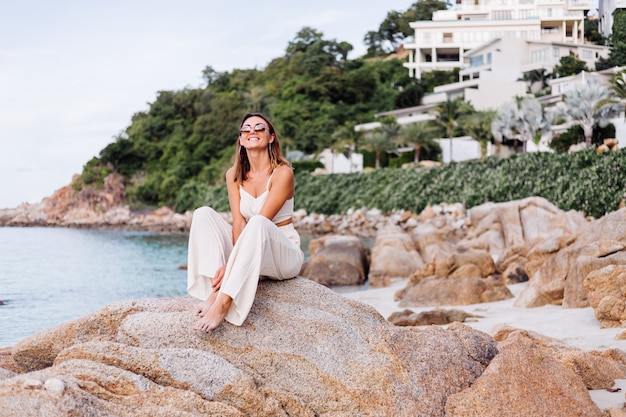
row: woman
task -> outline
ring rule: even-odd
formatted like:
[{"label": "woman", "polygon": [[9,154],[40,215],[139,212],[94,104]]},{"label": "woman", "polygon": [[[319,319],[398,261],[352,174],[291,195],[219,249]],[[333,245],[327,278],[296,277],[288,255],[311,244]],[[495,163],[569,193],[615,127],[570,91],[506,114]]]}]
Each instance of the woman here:
[{"label": "woman", "polygon": [[224,319],[238,327],[244,322],[252,306],[260,276],[281,280],[295,277],[300,272],[304,257],[300,244],[300,238],[292,223],[294,200],[294,177],[292,168],[283,156],[274,126],[264,115],[254,113],[243,116],[234,163],[226,174],[226,179],[232,219],[232,227],[219,214],[209,207],[201,207],[194,211],[190,231],[188,257],[188,294],[204,301],[197,305],[196,313],[200,318],[193,328],[207,332],[214,330]]}]

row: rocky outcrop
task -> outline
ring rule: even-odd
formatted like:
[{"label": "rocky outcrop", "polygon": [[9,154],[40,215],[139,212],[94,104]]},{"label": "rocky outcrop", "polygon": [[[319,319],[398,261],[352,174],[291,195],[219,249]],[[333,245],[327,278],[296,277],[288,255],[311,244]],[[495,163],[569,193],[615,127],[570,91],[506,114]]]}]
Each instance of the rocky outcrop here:
[{"label": "rocky outcrop", "polygon": [[418,332],[391,325],[370,307],[347,299],[309,280],[298,278],[281,282],[261,281],[252,311],[243,326],[238,327],[225,323],[209,334],[190,330],[196,318],[191,310],[196,301],[189,298],[150,300],[117,303],[89,316],[34,335],[14,346],[12,359],[24,372],[0,381],[0,410],[13,416],[52,415],[160,416],[243,415],[266,416],[401,416],[408,415],[443,416],[447,398],[473,385],[497,353],[494,340],[486,334],[457,323],[445,329],[437,327]]},{"label": "rocky outcrop", "polygon": [[[191,219],[191,213],[179,214],[168,208],[164,207],[147,213],[141,212],[133,212],[125,203],[126,199],[123,176],[112,172],[105,179],[102,187],[84,187],[79,190],[74,189],[73,185],[68,185],[56,191],[49,197],[36,204],[23,204],[17,208],[0,210],[0,226],[52,226],[98,228],[117,228],[126,229],[171,232],[182,232],[188,230]],[[79,176],[75,176],[71,184],[77,183]]]},{"label": "rocky outcrop", "polygon": [[584,281],[587,275],[594,271],[613,264],[626,265],[626,254],[624,250],[626,246],[626,209],[620,209],[601,218],[588,223],[577,232],[575,241],[568,246],[557,251],[542,264],[530,278],[529,284],[516,300],[516,306],[531,307],[549,304],[561,304],[566,308],[589,307],[589,303],[587,291],[584,286]]},{"label": "rocky outcrop", "polygon": [[499,344],[499,353],[471,387],[459,393],[451,395],[446,404],[445,415],[451,417],[547,416],[577,416],[600,417],[604,415],[592,400],[584,384],[576,374],[552,357],[521,333],[513,333],[503,342]]},{"label": "rocky outcrop", "polygon": [[526,338],[531,340],[536,347],[541,349],[550,356],[556,359],[576,374],[582,381],[585,387],[590,390],[607,389],[613,386],[615,380],[626,378],[626,352],[616,349],[607,349],[603,351],[594,350],[587,352],[580,349],[572,348],[560,341],[551,337],[533,332],[518,329],[505,325],[498,325],[491,333],[498,342],[506,342],[513,333],[520,333]]}]

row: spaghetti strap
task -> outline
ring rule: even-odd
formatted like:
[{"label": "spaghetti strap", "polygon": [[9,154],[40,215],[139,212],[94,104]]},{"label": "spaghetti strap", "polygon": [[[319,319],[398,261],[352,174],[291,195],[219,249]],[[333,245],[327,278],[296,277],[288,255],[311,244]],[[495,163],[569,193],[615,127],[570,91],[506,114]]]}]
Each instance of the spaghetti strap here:
[{"label": "spaghetti strap", "polygon": [[266,186],[266,191],[269,191],[269,188],[270,182],[275,171],[275,169],[274,169],[271,174],[269,178],[268,179]]}]

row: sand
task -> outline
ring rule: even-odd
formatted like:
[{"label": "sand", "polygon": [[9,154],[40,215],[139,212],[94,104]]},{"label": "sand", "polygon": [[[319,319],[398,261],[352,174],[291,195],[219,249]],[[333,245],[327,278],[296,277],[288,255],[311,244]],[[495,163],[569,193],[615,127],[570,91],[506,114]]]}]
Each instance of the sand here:
[{"label": "sand", "polygon": [[[513,307],[515,297],[504,301],[461,306],[447,306],[410,308],[415,312],[429,311],[437,308],[462,310],[468,313],[483,317],[469,319],[464,324],[489,334],[497,325],[502,324],[539,333],[543,335],[558,339],[568,346],[585,350],[604,350],[610,348],[616,348],[626,352],[626,340],[615,340],[616,335],[624,331],[624,328],[615,328],[601,329],[592,308],[568,309],[553,305],[533,308]],[[394,301],[394,293],[406,285],[407,280],[399,280],[388,287],[380,288],[370,288],[366,286],[357,288],[351,287],[337,288],[336,290],[344,296],[373,306],[384,318],[388,318],[393,312],[405,310]],[[614,387],[622,389],[614,393],[604,390],[590,390],[590,395],[600,409],[623,407],[625,402],[626,379],[615,381]],[[521,293],[526,283],[507,286],[516,298]]]}]

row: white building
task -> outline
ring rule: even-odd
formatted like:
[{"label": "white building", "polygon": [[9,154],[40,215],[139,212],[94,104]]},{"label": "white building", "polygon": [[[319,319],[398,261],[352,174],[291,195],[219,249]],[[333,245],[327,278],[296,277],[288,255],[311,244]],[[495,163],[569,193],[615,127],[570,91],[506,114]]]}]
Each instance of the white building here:
[{"label": "white building", "polygon": [[585,14],[591,7],[591,0],[457,0],[456,6],[449,10],[434,11],[432,21],[417,21],[410,24],[414,31],[414,41],[403,46],[411,51],[408,62],[403,65],[408,68],[411,75],[420,78],[423,71],[448,70],[464,66],[466,52],[496,39],[515,38],[524,40],[578,43],[584,43],[584,22]]},{"label": "white building", "polygon": [[598,0],[598,9],[599,17],[598,30],[603,36],[607,37],[612,34],[612,28],[614,20],[613,15],[616,9],[622,9],[626,8],[626,0]]},{"label": "white building", "polygon": [[348,157],[342,153],[336,153],[327,148],[322,151],[319,156],[319,160],[324,166],[324,171],[329,174],[336,173],[344,173],[363,172],[363,155],[359,153],[350,153]]},{"label": "white building", "polygon": [[460,82],[435,87],[435,93],[443,93],[452,98],[461,96],[473,105],[476,110],[485,110],[494,109],[518,96],[523,96],[527,94],[528,84],[521,80],[524,73],[529,71],[543,69],[549,74],[559,62],[561,57],[573,54],[586,63],[588,68],[593,69],[598,58],[607,58],[610,52],[608,47],[586,44],[565,43],[550,41],[534,41],[512,38],[499,38],[466,52],[465,57],[468,65],[459,72]]}]

